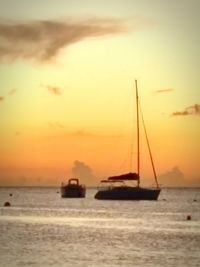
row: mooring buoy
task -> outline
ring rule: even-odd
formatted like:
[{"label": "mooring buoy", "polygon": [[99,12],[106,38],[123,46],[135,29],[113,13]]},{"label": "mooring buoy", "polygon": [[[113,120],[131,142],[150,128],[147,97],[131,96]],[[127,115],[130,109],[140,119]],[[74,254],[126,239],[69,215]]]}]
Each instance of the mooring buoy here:
[{"label": "mooring buoy", "polygon": [[4,206],[7,207],[11,206],[11,203],[10,202],[6,202],[5,201]]},{"label": "mooring buoy", "polygon": [[187,220],[191,220],[191,215],[187,215]]}]

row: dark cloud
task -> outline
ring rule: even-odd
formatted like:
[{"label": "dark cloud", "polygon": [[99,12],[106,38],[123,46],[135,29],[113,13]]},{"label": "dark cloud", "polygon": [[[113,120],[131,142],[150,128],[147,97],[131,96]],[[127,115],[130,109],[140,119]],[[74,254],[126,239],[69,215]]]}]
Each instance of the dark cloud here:
[{"label": "dark cloud", "polygon": [[167,88],[169,89],[164,89],[156,90],[155,93],[164,93],[174,91],[174,89],[172,88]]},{"label": "dark cloud", "polygon": [[172,116],[180,116],[195,115],[200,115],[200,104],[194,104],[194,105],[187,107],[182,111],[177,111],[172,113]]},{"label": "dark cloud", "polygon": [[2,96],[0,96],[0,102],[4,100],[4,97]]},{"label": "dark cloud", "polygon": [[53,94],[56,95],[61,95],[61,88],[54,86],[47,86],[48,91]]},{"label": "dark cloud", "polygon": [[121,20],[117,19],[104,19],[92,18],[90,19],[85,19],[76,21],[71,19],[64,20],[43,20],[19,22],[7,21],[0,21],[0,60],[6,59],[13,60],[20,58],[29,59],[35,59],[41,62],[48,62],[57,56],[62,49],[72,44],[90,37],[96,37],[125,32],[126,28]]},{"label": "dark cloud", "polygon": [[94,174],[93,173],[92,169],[87,165],[85,163],[78,160],[76,160],[72,168],[72,173],[74,176],[75,177],[80,179],[81,181],[82,182],[88,184],[93,185],[97,184],[97,180]]}]

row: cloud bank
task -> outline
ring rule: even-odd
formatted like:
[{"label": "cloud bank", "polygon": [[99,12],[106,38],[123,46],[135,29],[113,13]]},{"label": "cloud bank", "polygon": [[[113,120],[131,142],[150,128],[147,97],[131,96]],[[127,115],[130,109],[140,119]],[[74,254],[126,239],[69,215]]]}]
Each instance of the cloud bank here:
[{"label": "cloud bank", "polygon": [[196,115],[200,115],[200,104],[194,104],[194,105],[187,107],[182,111],[177,111],[172,113],[172,116],[181,116]]},{"label": "cloud bank", "polygon": [[28,59],[34,59],[40,62],[48,62],[55,58],[63,48],[83,40],[87,38],[104,36],[108,35],[121,33],[127,31],[127,30],[122,20],[110,18],[92,18],[88,19],[76,20],[69,19],[65,20],[37,20],[21,22],[5,21],[0,20],[0,60],[15,60],[19,58]]},{"label": "cloud bank", "polygon": [[159,183],[163,186],[184,186],[186,185],[186,181],[184,175],[180,169],[178,168],[180,167],[175,166],[170,170],[165,173],[159,175],[158,179]]},{"label": "cloud bank", "polygon": [[81,183],[92,184],[90,185],[95,185],[97,184],[97,180],[94,174],[93,173],[92,169],[86,164],[85,163],[78,160],[74,161],[74,164],[72,168],[72,175],[73,173],[74,177],[79,178]]}]

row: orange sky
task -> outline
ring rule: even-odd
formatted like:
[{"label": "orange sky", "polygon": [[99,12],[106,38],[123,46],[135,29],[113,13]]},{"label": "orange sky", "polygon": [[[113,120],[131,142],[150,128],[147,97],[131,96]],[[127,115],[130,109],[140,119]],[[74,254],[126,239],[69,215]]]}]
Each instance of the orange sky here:
[{"label": "orange sky", "polygon": [[[165,186],[200,186],[200,169],[199,164],[200,152],[200,95],[198,74],[200,58],[199,52],[200,38],[198,32],[200,4],[198,0],[169,2],[158,0],[146,1],[93,0],[80,1],[61,0],[43,1],[29,1],[25,0],[7,1],[0,0],[0,41],[0,185],[60,185],[60,182],[73,176],[77,176],[88,185],[96,185],[100,179],[127,171],[136,171],[136,137],[135,96],[134,79],[138,79],[140,99],[160,183]],[[152,184],[152,172],[143,132],[141,132],[141,173],[144,184]],[[130,163],[132,141],[133,145],[132,163]]]}]

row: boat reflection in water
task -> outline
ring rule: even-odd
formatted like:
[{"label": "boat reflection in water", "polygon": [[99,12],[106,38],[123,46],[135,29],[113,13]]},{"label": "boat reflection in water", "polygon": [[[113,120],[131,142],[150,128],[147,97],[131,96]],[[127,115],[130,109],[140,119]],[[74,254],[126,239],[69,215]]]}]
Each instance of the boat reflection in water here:
[{"label": "boat reflection in water", "polygon": [[79,180],[76,178],[73,178],[69,179],[67,184],[63,183],[61,185],[61,197],[64,198],[84,198],[86,194],[86,189],[85,185],[79,184]]},{"label": "boat reflection in water", "polygon": [[[109,200],[157,200],[161,190],[158,184],[157,177],[154,164],[149,142],[147,135],[146,127],[145,126],[141,108],[139,101],[138,91],[137,84],[137,80],[135,80],[136,94],[136,104],[137,126],[137,173],[132,173],[132,172],[116,176],[113,176],[101,181],[102,184],[109,184],[109,186],[99,189],[95,196],[96,199]],[[152,167],[156,184],[156,188],[144,188],[140,186],[140,129],[140,125],[139,121],[140,117],[141,114],[141,119],[143,126],[149,153]],[[124,183],[128,181],[136,181],[137,183],[134,187],[134,185],[129,186]]]}]

